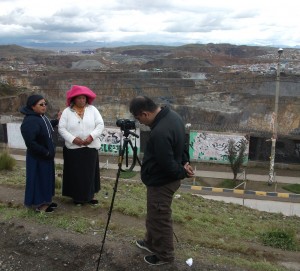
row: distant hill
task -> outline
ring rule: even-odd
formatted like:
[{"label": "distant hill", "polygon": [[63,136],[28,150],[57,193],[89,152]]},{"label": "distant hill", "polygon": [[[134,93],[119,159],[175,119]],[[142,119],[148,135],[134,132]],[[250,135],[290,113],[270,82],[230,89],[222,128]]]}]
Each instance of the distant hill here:
[{"label": "distant hill", "polygon": [[[141,44],[112,47],[105,47],[106,43],[84,42],[86,43],[73,43],[68,45],[74,46],[70,52],[63,47],[58,50],[43,50],[34,48],[27,48],[16,45],[0,45],[0,58],[2,66],[11,66],[15,69],[23,69],[23,67],[15,67],[11,61],[22,61],[27,65],[31,63],[35,65],[39,65],[37,69],[62,69],[111,70],[127,70],[154,69],[177,70],[195,72],[200,72],[202,67],[222,67],[234,65],[242,65],[262,63],[273,63],[277,61],[277,52],[278,48],[262,46],[254,46],[223,44],[185,44],[180,46]],[[93,53],[87,54],[81,49],[77,49],[82,45],[86,49],[89,45],[94,46]],[[293,51],[297,51],[299,49],[285,49],[285,56],[294,55]],[[65,45],[64,43],[53,43],[52,49],[56,46]],[[77,63],[85,63],[81,66]],[[43,44],[44,48],[46,48],[46,44]],[[26,68],[32,69],[27,66]]]},{"label": "distant hill", "polygon": [[0,45],[0,57],[2,58],[11,57],[12,55],[16,57],[41,56],[45,56],[52,53],[51,51],[50,51],[35,49],[26,48],[18,45],[12,44],[14,45]]},{"label": "distant hill", "polygon": [[18,45],[28,48],[33,48],[43,50],[50,50],[54,51],[63,50],[69,51],[74,50],[95,49],[100,48],[106,48],[123,47],[127,46],[148,45],[152,45],[173,46],[179,46],[185,44],[180,42],[176,43],[161,44],[153,43],[149,43],[145,44],[142,42],[99,42],[89,41],[85,41],[83,42],[64,43],[58,42],[36,43],[21,43]]},{"label": "distant hill", "polygon": [[[170,47],[186,45],[182,42],[166,43],[159,43],[155,42],[151,43],[142,41],[136,42],[128,41],[130,42],[122,42],[118,41],[112,42],[99,41],[101,42],[89,41],[84,41],[82,42],[72,42],[68,43],[60,42],[47,42],[43,43],[33,42],[23,42],[16,44],[19,46],[43,50],[49,50],[53,51],[64,50],[68,51],[75,50],[93,49],[102,48],[114,48],[118,47],[137,46],[143,45],[144,46],[172,46]],[[266,47],[281,48],[300,48],[300,45],[293,46],[293,47],[282,44],[277,45],[273,44]],[[243,46],[259,46],[256,44],[246,44]],[[240,44],[235,46],[241,46]]]}]

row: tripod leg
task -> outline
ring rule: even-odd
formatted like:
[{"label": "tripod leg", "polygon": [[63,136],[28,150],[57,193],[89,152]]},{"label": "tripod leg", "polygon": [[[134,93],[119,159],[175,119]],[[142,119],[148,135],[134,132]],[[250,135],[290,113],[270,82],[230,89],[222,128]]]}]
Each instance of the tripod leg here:
[{"label": "tripod leg", "polygon": [[114,191],[113,194],[111,204],[108,213],[108,217],[106,225],[102,242],[101,249],[99,255],[98,261],[97,268],[96,270],[98,271],[99,269],[101,258],[103,251],[106,237],[109,224],[113,208],[113,206],[117,190],[118,183],[121,171],[121,169],[123,161],[125,149],[127,147],[127,143],[125,143],[123,149],[120,150],[120,155],[118,161],[118,169],[115,184],[113,190]]},{"label": "tripod leg", "polygon": [[125,151],[124,147],[120,152],[120,155],[118,161],[118,168],[117,175],[115,183],[113,190],[114,190],[113,195],[111,201],[110,208],[109,208],[107,220],[106,225],[103,236],[101,248],[98,260],[97,268],[96,270],[98,271],[99,269],[101,258],[103,250],[107,232],[113,208],[116,195],[118,187],[119,180],[121,172],[122,165],[124,156],[124,149]]},{"label": "tripod leg", "polygon": [[125,153],[126,165],[126,169],[128,166],[128,144],[126,146]]},{"label": "tripod leg", "polygon": [[105,241],[108,228],[112,212],[114,201],[117,190],[118,181],[120,174],[120,168],[118,171],[116,180],[115,185],[113,189],[114,190],[110,207],[108,214],[108,217],[104,233],[104,238],[103,236],[102,244],[98,260],[97,270],[99,270],[99,267],[103,250]]},{"label": "tripod leg", "polygon": [[[136,164],[136,162],[137,160],[139,164],[141,167],[141,163],[138,157],[137,156],[137,147],[133,145],[130,139],[129,138],[125,138],[127,139],[124,139],[123,152],[123,156],[125,152],[126,154],[126,170],[125,169],[121,169],[121,171],[126,172],[124,171],[132,171]],[[133,152],[132,163],[129,169],[128,168],[128,156],[129,150],[128,143],[131,148]]]},{"label": "tripod leg", "polygon": [[129,152],[128,143],[130,144],[130,142],[131,144],[130,139],[126,138],[124,139],[123,150],[123,158],[125,154],[126,166],[125,164],[126,169],[122,169],[120,170],[124,172],[128,171],[132,171],[132,170],[134,166],[135,165],[131,165],[129,169],[128,168],[129,162],[128,164],[129,159],[129,155],[128,157]]},{"label": "tripod leg", "polygon": [[133,151],[133,161],[132,165],[133,163],[132,169],[133,169],[136,163],[137,160],[138,162],[138,163],[141,167],[141,162],[138,157],[137,152],[137,148],[135,145],[134,147],[131,141],[129,143]]}]

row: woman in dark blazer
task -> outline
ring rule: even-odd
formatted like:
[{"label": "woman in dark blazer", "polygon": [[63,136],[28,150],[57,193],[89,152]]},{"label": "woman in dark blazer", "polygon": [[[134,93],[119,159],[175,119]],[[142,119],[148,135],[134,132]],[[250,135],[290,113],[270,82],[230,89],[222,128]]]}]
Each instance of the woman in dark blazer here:
[{"label": "woman in dark blazer", "polygon": [[58,119],[50,121],[45,115],[47,104],[43,96],[35,94],[28,97],[26,105],[19,111],[25,115],[21,127],[21,132],[27,148],[26,157],[26,179],[25,198],[24,203],[26,207],[34,208],[38,212],[52,212],[57,206],[57,204],[52,202],[52,198],[55,192],[55,168],[54,164],[55,148],[52,136],[54,130],[53,129],[58,123]]}]

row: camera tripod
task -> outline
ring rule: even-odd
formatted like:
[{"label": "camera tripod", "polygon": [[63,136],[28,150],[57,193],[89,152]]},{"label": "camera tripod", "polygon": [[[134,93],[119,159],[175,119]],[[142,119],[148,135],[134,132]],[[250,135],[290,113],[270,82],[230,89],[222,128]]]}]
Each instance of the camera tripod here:
[{"label": "camera tripod", "polygon": [[[131,134],[136,138],[139,138],[139,136],[135,133],[127,129],[128,130],[124,130],[123,136],[125,137],[123,141],[123,149],[121,144],[120,143],[119,157],[123,159],[125,154],[125,161],[126,169],[123,169],[121,166],[121,171],[125,172],[126,171],[132,171],[136,164],[136,162],[137,160],[140,166],[141,164],[141,163],[137,155],[137,150],[136,143],[134,147],[130,138],[127,137]],[[128,163],[129,159],[128,158],[129,152],[129,148],[130,146],[133,151],[133,154],[131,166],[128,169]],[[121,164],[122,166],[122,162],[121,160]]]},{"label": "camera tripod", "polygon": [[[141,163],[137,155],[137,147],[133,145],[131,141],[128,137],[130,134],[137,138],[139,138],[139,136],[133,132],[129,130],[124,130],[123,136],[124,135],[125,136],[123,144],[123,147],[120,143],[119,155],[118,164],[118,169],[116,178],[113,190],[113,194],[110,207],[108,213],[108,217],[103,237],[101,249],[99,255],[97,267],[97,271],[99,270],[99,267],[103,250],[107,232],[112,212],[116,193],[119,179],[121,171],[132,171],[136,163],[137,160],[138,162],[141,167]],[[133,160],[131,165],[129,169],[126,170],[122,169],[122,165],[124,157],[124,154],[126,154],[126,167],[128,167],[128,149],[129,145],[132,148],[133,152]]]}]

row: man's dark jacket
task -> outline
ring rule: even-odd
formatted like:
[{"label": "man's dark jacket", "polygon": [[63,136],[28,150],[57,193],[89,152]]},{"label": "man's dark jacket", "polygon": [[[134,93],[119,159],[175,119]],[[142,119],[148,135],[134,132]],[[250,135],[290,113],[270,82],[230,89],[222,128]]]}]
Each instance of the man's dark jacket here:
[{"label": "man's dark jacket", "polygon": [[151,128],[150,136],[145,149],[141,171],[141,178],[144,184],[148,186],[160,186],[178,180],[186,178],[186,172],[183,166],[188,161],[188,157],[185,146],[185,129],[184,124],[180,116],[175,112],[166,107],[162,107],[161,111],[156,116],[150,128]]},{"label": "man's dark jacket", "polygon": [[27,148],[27,152],[33,156],[37,158],[49,160],[47,159],[53,159],[55,155],[55,147],[52,138],[53,128],[58,124],[58,120],[53,120],[49,121],[49,119],[44,116],[40,115],[36,113],[31,109],[25,106],[21,108],[20,112],[24,114],[25,116],[22,123],[21,128],[21,132]]}]

